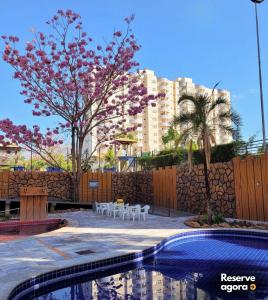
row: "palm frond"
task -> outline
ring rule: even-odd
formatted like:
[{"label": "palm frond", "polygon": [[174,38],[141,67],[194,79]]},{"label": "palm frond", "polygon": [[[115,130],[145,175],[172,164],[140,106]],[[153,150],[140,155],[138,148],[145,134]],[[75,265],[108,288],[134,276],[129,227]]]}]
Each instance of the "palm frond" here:
[{"label": "palm frond", "polygon": [[185,93],[181,95],[178,101],[178,105],[179,104],[185,101],[189,101],[195,103],[196,101],[196,97],[192,95]]},{"label": "palm frond", "polygon": [[219,86],[220,82],[219,80],[213,87],[211,95],[213,95],[216,88]]},{"label": "palm frond", "polygon": [[196,138],[194,129],[193,127],[189,127],[185,129],[181,132],[179,142],[180,140],[180,142],[183,146],[187,146],[186,145],[190,140],[194,140]]},{"label": "palm frond", "polygon": [[231,125],[227,124],[220,124],[218,125],[220,129],[224,131],[226,133],[233,133],[234,129],[235,128]]},{"label": "palm frond", "polygon": [[208,113],[209,111],[209,113],[213,111],[214,111],[215,108],[221,105],[223,105],[228,106],[228,102],[226,98],[222,97],[218,97],[215,101],[213,101],[209,107]]},{"label": "palm frond", "polygon": [[243,124],[241,117],[232,107],[230,115],[231,119],[231,120],[236,126],[241,127]]},{"label": "palm frond", "polygon": [[183,113],[177,116],[175,116],[171,124],[173,126],[182,125],[186,125],[190,123],[194,122],[196,115],[194,112],[185,112],[187,113]]}]

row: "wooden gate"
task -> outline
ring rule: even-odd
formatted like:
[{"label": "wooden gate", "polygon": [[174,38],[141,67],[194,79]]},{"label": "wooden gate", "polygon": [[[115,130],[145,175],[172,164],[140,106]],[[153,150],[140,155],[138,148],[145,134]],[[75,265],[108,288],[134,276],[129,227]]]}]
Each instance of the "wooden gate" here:
[{"label": "wooden gate", "polygon": [[154,199],[153,203],[155,206],[164,207],[172,209],[177,209],[176,183],[176,166],[171,166],[173,167],[168,167],[156,169],[153,169],[153,189]]},{"label": "wooden gate", "polygon": [[8,198],[8,191],[9,175],[9,171],[1,171],[0,174],[0,199],[3,199]]},{"label": "wooden gate", "polygon": [[79,191],[80,197],[80,202],[89,203],[94,203],[95,201],[100,202],[107,202],[112,201],[112,173],[110,172],[84,172],[81,179]]},{"label": "wooden gate", "polygon": [[234,167],[235,190],[236,198],[236,205],[237,217],[243,219],[263,221],[268,221],[268,154],[264,155],[251,157],[251,156],[244,159],[237,157],[233,159]]}]

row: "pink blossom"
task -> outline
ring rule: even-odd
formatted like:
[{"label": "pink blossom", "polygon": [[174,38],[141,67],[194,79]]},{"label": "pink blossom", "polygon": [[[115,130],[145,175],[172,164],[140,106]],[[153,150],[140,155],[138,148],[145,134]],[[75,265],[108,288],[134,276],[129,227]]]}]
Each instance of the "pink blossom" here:
[{"label": "pink blossom", "polygon": [[35,48],[32,44],[28,42],[26,48],[24,48],[28,51],[31,51]]},{"label": "pink blossom", "polygon": [[[22,47],[15,48],[14,43],[19,41],[16,36],[4,37],[6,45],[2,52],[3,60],[15,69],[14,76],[21,84],[21,93],[25,98],[24,102],[33,105],[32,114],[37,117],[55,116],[61,120],[56,128],[50,129],[44,134],[37,125],[30,129],[24,125],[15,125],[8,119],[0,120],[0,141],[5,142],[15,141],[19,144],[26,145],[34,140],[36,146],[47,147],[63,143],[65,136],[57,138],[61,133],[76,134],[89,134],[96,129],[98,133],[98,141],[109,141],[113,139],[115,133],[123,128],[126,121],[124,117],[124,109],[128,106],[127,114],[135,115],[141,112],[149,105],[155,106],[155,102],[161,95],[148,95],[147,89],[141,82],[136,70],[138,63],[135,59],[136,53],[140,48],[131,32],[129,25],[134,19],[133,15],[125,19],[127,24],[126,38],[118,39],[123,35],[121,31],[115,31],[111,38],[111,42],[105,43],[104,48],[100,45],[96,46],[97,51],[93,51],[92,39],[86,36],[85,32],[81,31],[82,25],[79,15],[70,10],[58,10],[57,14],[47,22],[54,34],[48,36],[38,32],[36,39],[27,43],[24,52],[19,51]],[[130,127],[123,129],[127,132],[135,127]],[[66,38],[62,38],[66,30]],[[97,103],[102,103],[98,109]],[[88,117],[93,115],[93,121]],[[114,118],[120,116],[120,121]],[[103,48],[107,50],[100,52]]]},{"label": "pink blossom", "polygon": [[114,36],[119,37],[123,34],[119,31],[116,31],[114,34]]}]

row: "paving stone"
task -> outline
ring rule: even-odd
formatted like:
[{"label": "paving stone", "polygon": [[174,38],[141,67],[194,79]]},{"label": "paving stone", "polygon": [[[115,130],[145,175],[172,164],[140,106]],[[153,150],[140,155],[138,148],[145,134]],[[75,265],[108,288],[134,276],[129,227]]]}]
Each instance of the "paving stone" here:
[{"label": "paving stone", "polygon": [[[15,241],[10,241],[0,245],[0,280],[1,284],[0,299],[4,300],[12,289],[21,282],[33,276],[57,269],[65,267],[120,255],[132,252],[140,251],[158,243],[164,238],[177,233],[188,228],[184,225],[185,217],[176,219],[172,218],[149,215],[147,221],[135,221],[116,219],[105,216],[96,215],[93,211],[81,211],[50,215],[50,217],[58,217],[68,219],[69,225],[58,230],[27,238]],[[75,252],[85,249],[89,249],[95,252],[89,255],[79,255]]]}]

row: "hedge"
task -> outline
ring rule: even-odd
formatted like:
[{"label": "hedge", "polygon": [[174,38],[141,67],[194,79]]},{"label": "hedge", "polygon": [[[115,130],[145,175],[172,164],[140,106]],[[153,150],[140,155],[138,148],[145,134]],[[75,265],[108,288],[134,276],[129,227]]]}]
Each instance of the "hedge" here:
[{"label": "hedge", "polygon": [[[162,167],[166,166],[177,165],[187,162],[187,150],[180,148],[176,150],[165,150],[161,151],[158,155],[154,156],[146,157],[142,157],[138,158],[138,162],[143,169],[149,169],[157,167]],[[224,162],[229,162],[232,158],[236,156],[237,150],[237,145],[234,141],[233,143],[219,145],[212,147],[211,154],[211,163]],[[203,153],[198,150],[193,152],[193,164],[199,164],[203,163]]]}]

